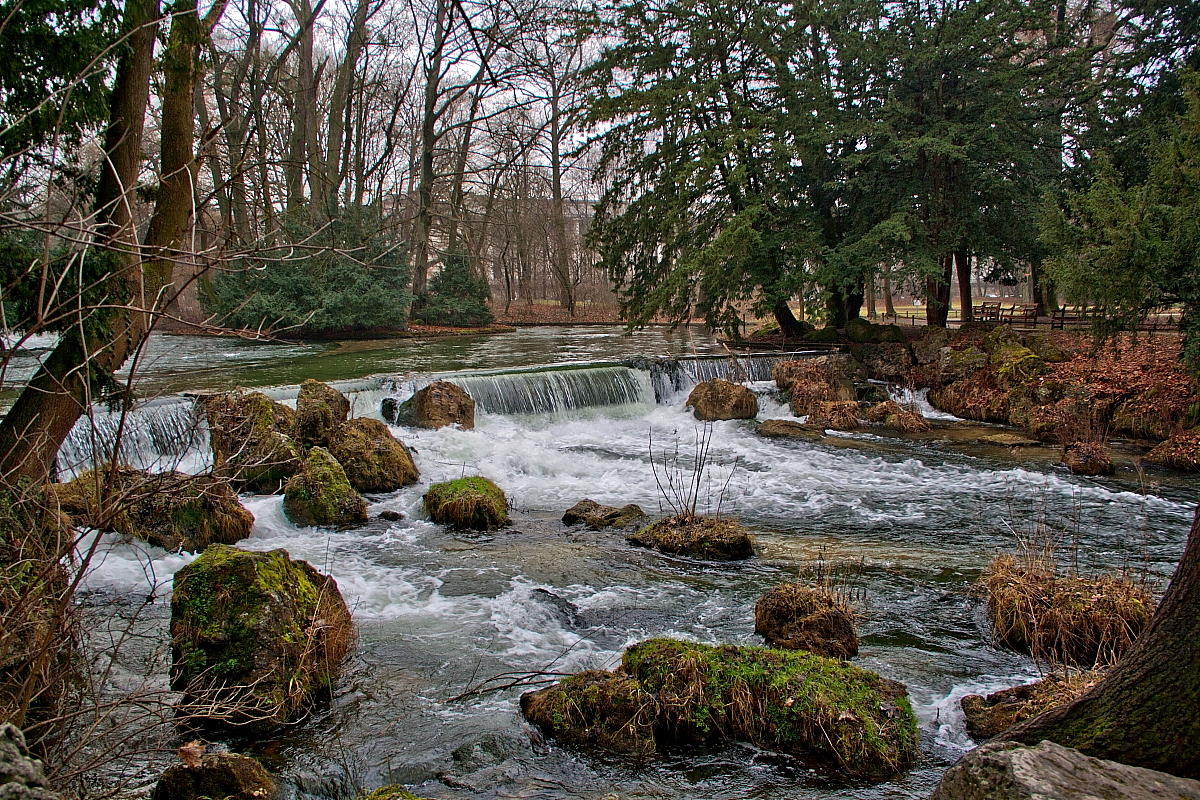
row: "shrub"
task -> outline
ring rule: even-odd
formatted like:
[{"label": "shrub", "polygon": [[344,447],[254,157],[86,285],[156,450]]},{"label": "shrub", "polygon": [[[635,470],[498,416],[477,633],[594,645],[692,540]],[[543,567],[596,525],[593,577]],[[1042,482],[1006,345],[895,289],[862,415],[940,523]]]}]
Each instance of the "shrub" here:
[{"label": "shrub", "polygon": [[456,248],[444,254],[439,272],[430,280],[428,290],[417,298],[413,305],[412,319],[426,324],[453,327],[483,327],[491,324],[495,318],[487,304],[490,294],[488,283],[475,273],[465,252]]}]

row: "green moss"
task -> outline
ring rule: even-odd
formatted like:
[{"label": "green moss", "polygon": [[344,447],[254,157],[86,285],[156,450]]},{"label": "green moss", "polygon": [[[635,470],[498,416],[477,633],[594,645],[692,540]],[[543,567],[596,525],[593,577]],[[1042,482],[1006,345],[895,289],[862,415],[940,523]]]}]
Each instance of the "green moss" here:
[{"label": "green moss", "polygon": [[363,797],[362,800],[426,800],[409,792],[401,786],[397,785],[389,785],[380,788]]},{"label": "green moss", "polygon": [[622,659],[622,670],[637,679],[643,689],[657,696],[661,723],[673,737],[686,741],[709,741],[728,738],[746,740],[763,747],[789,753],[814,763],[829,765],[855,777],[877,780],[892,776],[916,757],[918,740],[917,723],[902,686],[855,666],[801,651],[784,651],[755,647],[710,646],[665,639],[652,639],[629,648]]},{"label": "green moss", "polygon": [[485,530],[503,526],[508,522],[507,499],[501,489],[489,479],[477,475],[435,484],[422,496],[425,506],[433,521],[459,528]]},{"label": "green moss", "polygon": [[360,524],[366,521],[366,503],[351,485],[344,470],[335,458],[325,448],[313,447],[299,473],[291,478],[285,487],[284,510],[289,519],[298,525],[343,525]]},{"label": "green moss", "polygon": [[391,492],[417,481],[419,474],[410,454],[402,444],[392,436],[386,425],[375,419],[357,418],[343,424],[329,445],[329,451],[342,466],[351,485],[359,492]]},{"label": "green moss", "polygon": [[626,540],[635,545],[652,548],[669,554],[684,555],[707,560],[723,561],[745,559],[754,555],[754,545],[752,537],[735,520],[713,517],[680,515],[660,520],[628,536]]},{"label": "green moss", "polygon": [[1047,368],[1043,360],[1019,342],[1003,341],[998,343],[989,355],[989,363],[995,371],[1002,385],[1012,386],[1025,383],[1045,372]]}]

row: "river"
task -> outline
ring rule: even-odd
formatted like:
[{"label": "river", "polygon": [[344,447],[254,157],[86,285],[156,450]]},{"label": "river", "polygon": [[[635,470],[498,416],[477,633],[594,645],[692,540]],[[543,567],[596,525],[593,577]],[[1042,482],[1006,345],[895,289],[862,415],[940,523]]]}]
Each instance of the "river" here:
[{"label": "river", "polygon": [[[1127,477],[1099,480],[1075,477],[1056,466],[969,455],[926,442],[842,448],[816,442],[762,439],[747,421],[715,423],[701,502],[740,518],[755,534],[761,555],[745,564],[702,563],[630,547],[618,533],[571,530],[558,522],[563,510],[582,498],[661,509],[653,469],[688,468],[698,425],[682,405],[698,368],[721,371],[723,361],[699,361],[670,380],[631,357],[719,353],[716,343],[701,332],[653,329],[626,337],[614,328],[530,328],[502,336],[334,345],[256,345],[228,340],[167,337],[153,340],[140,387],[146,395],[264,385],[285,401],[303,377],[342,382],[358,413],[378,415],[382,396],[402,397],[435,374],[455,373],[475,393],[491,392],[472,431],[392,429],[413,451],[422,481],[397,493],[369,498],[372,522],[354,530],[298,528],[284,518],[278,496],[247,496],[242,500],[257,518],[247,549],[283,548],[334,575],[354,614],[360,642],[330,705],[262,751],[294,797],[341,799],[385,783],[405,783],[418,795],[436,798],[926,798],[941,772],[971,745],[956,702],[962,695],[1028,681],[1039,674],[1029,659],[991,646],[981,605],[967,590],[992,555],[1015,548],[1018,539],[1049,535],[1083,565],[1145,571],[1161,586],[1182,549],[1195,493],[1190,481],[1144,485]],[[543,742],[518,714],[519,688],[454,702],[450,699],[492,674],[612,668],[626,645],[651,636],[676,636],[712,643],[754,644],[753,603],[770,585],[805,574],[817,562],[845,566],[847,585],[860,596],[862,649],[856,663],[907,684],[922,727],[922,760],[905,776],[873,787],[838,783],[769,753],[738,745],[716,752],[679,752],[636,771]],[[192,558],[104,537],[85,586],[87,605],[100,617],[136,605],[146,640],[124,664],[150,662],[159,685],[164,681],[170,576]],[[506,491],[514,507],[511,527],[485,535],[451,532],[424,519],[420,497],[429,484],[465,474],[486,474]],[[203,430],[192,431],[184,445],[164,447],[176,425],[146,420],[183,420],[187,401],[168,395],[134,416],[133,429],[163,427],[134,440],[129,456],[155,468],[202,469],[207,462]],[[758,380],[762,419],[792,415],[766,382]],[[399,523],[375,518],[386,509],[404,513]],[[86,458],[86,446],[76,441],[72,459]]]}]

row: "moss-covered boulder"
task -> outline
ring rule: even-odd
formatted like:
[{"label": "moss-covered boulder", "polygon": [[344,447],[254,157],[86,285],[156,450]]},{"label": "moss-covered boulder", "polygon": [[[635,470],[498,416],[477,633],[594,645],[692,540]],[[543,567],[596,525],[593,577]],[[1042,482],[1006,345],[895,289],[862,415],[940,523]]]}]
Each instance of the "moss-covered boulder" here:
[{"label": "moss-covered boulder", "polygon": [[758,401],[753,392],[744,386],[718,378],[714,378],[700,383],[693,388],[684,406],[692,408],[695,418],[704,421],[743,419],[752,419],[758,414]]},{"label": "moss-covered boulder", "polygon": [[1045,361],[1019,342],[1002,339],[997,342],[989,354],[989,367],[993,371],[1000,386],[1007,388],[1026,383],[1045,373],[1047,369]]},{"label": "moss-covered boulder", "polygon": [[238,490],[271,493],[280,491],[286,480],[298,471],[302,457],[302,449],[290,436],[295,428],[295,411],[257,392],[245,393],[234,392],[202,397],[199,401],[205,413],[209,430],[215,475],[230,479]]},{"label": "moss-covered boulder", "polygon": [[350,410],[350,402],[342,393],[328,385],[312,379],[307,379],[301,383],[297,398],[294,428],[294,438],[306,446],[320,445],[327,446],[340,426],[347,421]]},{"label": "moss-covered boulder", "polygon": [[374,419],[356,418],[341,425],[329,446],[329,451],[341,465],[352,487],[359,492],[369,493],[390,492],[417,481],[419,474],[411,455],[404,445],[393,437],[386,424]]},{"label": "moss-covered boulder", "polygon": [[273,777],[254,758],[234,753],[209,753],[192,762],[172,765],[161,776],[151,796],[151,800],[273,800],[280,796],[279,786]]},{"label": "moss-covered boulder", "polygon": [[294,524],[305,526],[347,526],[365,523],[368,519],[366,502],[351,485],[342,466],[328,451],[320,447],[314,447],[310,451],[299,472],[290,479],[285,487],[283,507],[286,515]]},{"label": "moss-covered boulder", "polygon": [[786,651],[755,647],[712,646],[667,639],[651,639],[627,649],[623,657],[621,670],[636,680],[643,690],[657,698],[659,740],[674,743],[715,743],[724,740],[748,741],[762,748],[793,755],[814,766],[830,768],[860,780],[886,780],[906,768],[918,755],[918,728],[903,685],[843,662],[800,651]]},{"label": "moss-covered boulder", "polygon": [[1075,474],[1089,476],[1112,475],[1115,468],[1109,453],[1101,442],[1076,442],[1066,446],[1063,451],[1062,462]]},{"label": "moss-covered boulder", "polygon": [[1177,470],[1192,472],[1200,471],[1200,428],[1180,432],[1156,446],[1144,456],[1143,460],[1148,463]]},{"label": "moss-covered boulder", "polygon": [[629,526],[645,516],[644,511],[637,504],[628,504],[622,507],[606,506],[589,499],[585,499],[577,503],[565,512],[562,518],[563,523],[567,525],[583,524],[587,528],[594,530],[611,527],[621,528]]},{"label": "moss-covered boulder", "polygon": [[857,317],[847,321],[845,328],[846,337],[852,342],[859,343],[905,343],[907,338],[902,328],[897,325],[882,325],[872,323],[865,319]]},{"label": "moss-covered boulder", "polygon": [[524,694],[521,699],[522,714],[547,734],[568,745],[579,747],[586,752],[601,751],[642,760],[656,753],[655,730],[657,711],[655,697],[644,691],[636,680],[628,675],[604,671],[587,671],[567,678],[548,688]]},{"label": "moss-covered boulder", "polygon": [[361,800],[427,800],[408,791],[401,786],[393,784],[381,787],[362,797]]},{"label": "moss-covered boulder", "polygon": [[948,348],[950,341],[950,334],[947,329],[936,326],[928,326],[921,336],[911,342],[911,350],[914,362],[919,366],[934,365],[939,363],[942,357],[944,348]]},{"label": "moss-covered boulder", "polygon": [[435,484],[423,495],[424,504],[431,519],[435,522],[462,529],[486,530],[500,527],[508,523],[507,499],[503,491],[489,479],[479,476],[472,476]]},{"label": "moss-covered boulder", "polygon": [[987,695],[967,695],[960,700],[968,732],[977,740],[989,739],[1002,733],[1017,724],[1033,717],[1051,708],[1073,701],[1094,685],[1102,675],[1101,670],[1055,674],[1032,683],[1000,690]]},{"label": "moss-covered boulder", "polygon": [[176,472],[150,473],[123,466],[86,471],[69,483],[52,485],[51,489],[61,506],[78,525],[120,533],[172,551],[200,552],[211,543],[233,544],[249,536],[254,522],[254,516],[242,506],[227,480],[207,475],[191,476]]},{"label": "moss-covered boulder", "polygon": [[689,515],[685,514],[662,519],[628,536],[626,540],[635,545],[655,549],[665,553],[716,561],[740,560],[754,556],[754,543],[749,533],[735,521],[727,518]]},{"label": "moss-covered boulder", "polygon": [[61,800],[61,796],[50,788],[50,783],[45,774],[43,762],[31,754],[23,733],[20,729],[8,722],[2,722],[0,726],[0,797],[4,800]]},{"label": "moss-covered boulder", "polygon": [[182,693],[180,713],[205,725],[231,725],[243,730],[262,730],[293,721],[304,715],[314,701],[331,689],[354,637],[353,622],[335,581],[303,561],[291,559],[286,551],[250,552],[215,544],[175,574],[171,601],[172,689]]},{"label": "moss-covered boulder", "polygon": [[913,364],[911,352],[906,344],[893,342],[856,345],[852,348],[853,354],[863,366],[868,377],[875,380],[891,382],[904,381],[912,368]]},{"label": "moss-covered boulder", "polygon": [[857,401],[824,401],[808,405],[806,425],[822,430],[829,429],[840,431],[848,431],[855,430],[861,427],[860,414],[861,407]]},{"label": "moss-covered boulder", "polygon": [[842,659],[850,658],[858,654],[858,641],[853,612],[848,604],[828,592],[798,583],[783,583],[764,593],[756,603],[754,612],[755,633],[763,637],[768,647],[792,650],[803,650],[819,655]]},{"label": "moss-covered boulder", "polygon": [[454,425],[467,430],[474,428],[476,403],[467,392],[460,387],[448,381],[435,381],[418,391],[410,398],[396,407],[390,420],[396,424],[433,429]]}]

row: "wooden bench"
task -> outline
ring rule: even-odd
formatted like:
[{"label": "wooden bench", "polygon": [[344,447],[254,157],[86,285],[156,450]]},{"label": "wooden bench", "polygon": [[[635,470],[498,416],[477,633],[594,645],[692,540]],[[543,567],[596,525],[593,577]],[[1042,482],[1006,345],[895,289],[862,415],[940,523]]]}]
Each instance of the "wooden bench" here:
[{"label": "wooden bench", "polygon": [[989,321],[996,321],[1000,320],[1001,304],[998,300],[997,302],[984,301],[974,305],[972,311],[973,318],[978,321],[988,322]]},{"label": "wooden bench", "polygon": [[1009,307],[1000,310],[1000,321],[1018,327],[1036,327],[1038,319],[1036,304],[1014,304]]}]

